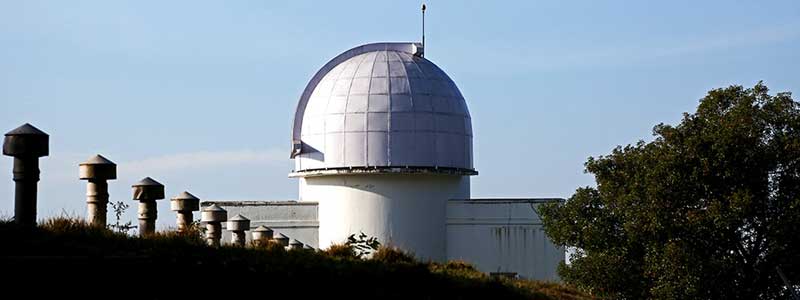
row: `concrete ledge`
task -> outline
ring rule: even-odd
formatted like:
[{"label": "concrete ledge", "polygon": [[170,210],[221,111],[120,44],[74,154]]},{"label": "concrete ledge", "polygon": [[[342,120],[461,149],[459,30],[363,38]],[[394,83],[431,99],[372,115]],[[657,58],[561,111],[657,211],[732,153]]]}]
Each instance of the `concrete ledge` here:
[{"label": "concrete ledge", "polygon": [[289,200],[283,201],[224,201],[212,200],[210,201],[205,201],[201,202],[201,206],[204,207],[210,206],[216,204],[219,206],[235,207],[252,206],[315,206],[319,204],[317,202],[307,201],[300,202],[296,201]]},{"label": "concrete ledge", "polygon": [[401,167],[360,167],[338,168],[316,169],[305,170],[293,172],[289,174],[289,178],[326,176],[333,175],[347,175],[370,174],[424,174],[443,175],[466,176],[471,176],[478,175],[478,172],[473,169],[454,168],[444,167],[428,167],[405,166]]}]

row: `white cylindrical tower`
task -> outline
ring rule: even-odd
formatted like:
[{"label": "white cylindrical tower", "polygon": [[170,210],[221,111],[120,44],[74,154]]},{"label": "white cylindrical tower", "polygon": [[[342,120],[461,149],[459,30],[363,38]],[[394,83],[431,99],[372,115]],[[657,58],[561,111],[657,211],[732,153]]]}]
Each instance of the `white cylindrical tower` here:
[{"label": "white cylindrical tower", "polygon": [[444,260],[446,256],[446,201],[453,198],[464,199],[470,196],[469,176],[477,174],[472,165],[472,137],[471,120],[464,98],[452,80],[438,67],[423,57],[421,45],[412,43],[378,43],[360,46],[347,51],[327,63],[312,79],[301,96],[294,120],[292,157],[296,162],[295,171],[289,175],[300,179],[300,200],[319,202],[319,247],[324,249],[333,244],[344,243],[349,235],[363,232],[386,245],[396,246],[414,253],[422,259]]}]

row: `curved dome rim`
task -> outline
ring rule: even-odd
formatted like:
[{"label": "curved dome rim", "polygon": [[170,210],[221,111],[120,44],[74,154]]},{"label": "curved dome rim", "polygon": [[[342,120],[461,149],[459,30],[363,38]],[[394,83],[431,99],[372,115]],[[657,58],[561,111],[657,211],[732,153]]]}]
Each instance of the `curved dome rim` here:
[{"label": "curved dome rim", "polygon": [[405,52],[413,55],[416,47],[421,47],[421,43],[407,42],[378,42],[361,45],[350,49],[338,55],[329,61],[318,70],[305,87],[296,108],[293,122],[292,135],[292,148],[290,158],[294,158],[301,151],[301,133],[302,123],[306,107],[312,93],[324,76],[339,64],[353,57],[366,53],[378,51],[392,51]]}]

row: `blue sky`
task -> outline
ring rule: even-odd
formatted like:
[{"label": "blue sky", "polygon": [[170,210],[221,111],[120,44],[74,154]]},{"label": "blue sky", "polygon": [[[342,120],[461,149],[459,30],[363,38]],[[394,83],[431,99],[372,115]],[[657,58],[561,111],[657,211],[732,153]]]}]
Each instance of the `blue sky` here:
[{"label": "blue sky", "polygon": [[[380,41],[419,41],[420,29],[419,1],[25,1],[0,1],[0,130],[8,131],[28,121],[51,135],[51,156],[41,159],[39,217],[65,214],[84,216],[85,184],[77,179],[77,164],[97,152],[118,163],[120,179],[110,183],[111,201],[127,201],[132,206],[125,218],[136,218],[129,185],[147,175],[165,184],[168,197],[187,190],[205,200],[285,200],[297,198],[297,181],[286,177],[294,165],[288,158],[292,116],[300,93],[314,72],[332,57],[356,45]],[[473,117],[475,165],[481,174],[473,179],[473,197],[569,197],[577,187],[593,184],[592,177],[582,172],[587,157],[609,153],[615,146],[651,139],[651,129],[656,123],[678,123],[682,113],[692,111],[707,90],[734,84],[751,86],[761,79],[774,91],[800,91],[800,2],[794,1],[665,1],[657,4],[652,1],[438,1],[428,1],[426,56],[449,74],[464,94]],[[13,188],[10,157],[1,158],[0,214],[13,216]],[[175,224],[166,200],[160,204],[159,226]]]}]

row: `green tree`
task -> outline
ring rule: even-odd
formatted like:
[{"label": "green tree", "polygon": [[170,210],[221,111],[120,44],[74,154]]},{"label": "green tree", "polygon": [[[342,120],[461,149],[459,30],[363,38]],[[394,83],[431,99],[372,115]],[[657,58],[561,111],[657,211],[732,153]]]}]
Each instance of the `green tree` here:
[{"label": "green tree", "polygon": [[560,265],[559,273],[563,280],[602,297],[622,299],[765,299],[786,298],[790,296],[775,268],[780,267],[794,285],[800,284],[800,111],[788,92],[769,95],[767,87],[760,83],[750,89],[736,86],[711,91],[703,98],[694,114],[685,113],[681,123],[675,126],[660,124],[654,127],[654,140],[616,148],[608,155],[588,159],[585,170],[595,176],[597,186],[580,188],[565,203],[544,205],[540,209],[546,232],[555,243],[576,249],[571,256],[571,263]]}]

